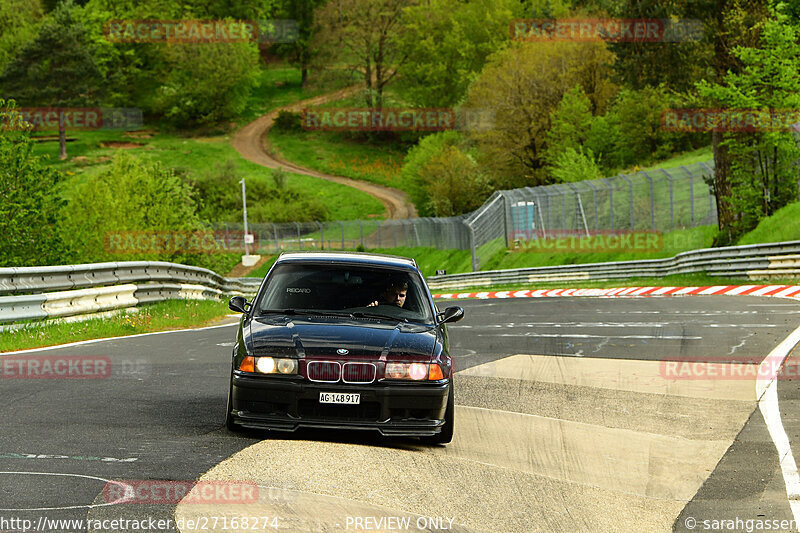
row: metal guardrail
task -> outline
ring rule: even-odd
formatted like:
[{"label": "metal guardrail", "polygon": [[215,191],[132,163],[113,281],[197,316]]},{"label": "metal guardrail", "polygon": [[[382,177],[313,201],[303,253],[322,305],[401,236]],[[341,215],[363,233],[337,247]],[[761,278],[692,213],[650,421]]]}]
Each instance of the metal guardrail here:
[{"label": "metal guardrail", "polygon": [[711,276],[728,277],[746,277],[751,280],[800,277],[800,240],[776,243],[736,246],[695,250],[681,253],[671,258],[647,260],[553,266],[477,272],[429,277],[428,284],[431,289],[452,290],[467,287],[483,287],[530,283],[535,282],[604,280],[651,277],[662,277],[674,274],[705,273]]},{"label": "metal guardrail", "polygon": [[84,315],[133,307],[142,304],[174,299],[221,299],[233,295],[254,296],[261,282],[261,278],[225,278],[208,269],[171,263],[140,261],[40,267],[0,268],[0,323],[6,323]]},{"label": "metal guardrail", "polygon": [[[0,323],[5,323],[90,314],[171,299],[221,299],[232,295],[254,296],[260,284],[261,278],[225,278],[207,269],[164,262],[120,262],[94,264],[38,267],[0,268]],[[800,241],[704,249],[680,253],[672,258],[486,271],[431,277],[427,279],[430,289],[450,290],[468,287],[484,287],[550,281],[578,281],[622,279],[636,277],[662,277],[675,274],[704,272],[712,276],[760,279],[800,277]]]}]

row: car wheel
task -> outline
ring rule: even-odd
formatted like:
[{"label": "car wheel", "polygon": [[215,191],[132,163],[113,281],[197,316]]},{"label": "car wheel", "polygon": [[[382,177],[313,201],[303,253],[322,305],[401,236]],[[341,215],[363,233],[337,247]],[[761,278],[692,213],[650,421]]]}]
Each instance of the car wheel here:
[{"label": "car wheel", "polygon": [[454,428],[454,399],[453,386],[451,381],[451,386],[449,391],[447,405],[445,415],[445,422],[441,429],[440,433],[432,436],[421,437],[421,442],[428,444],[446,444],[451,442],[452,440]]},{"label": "car wheel", "polygon": [[228,430],[233,432],[237,432],[241,430],[241,429],[234,421],[232,414],[232,382],[229,386],[229,392],[227,400],[226,408],[225,425]]}]

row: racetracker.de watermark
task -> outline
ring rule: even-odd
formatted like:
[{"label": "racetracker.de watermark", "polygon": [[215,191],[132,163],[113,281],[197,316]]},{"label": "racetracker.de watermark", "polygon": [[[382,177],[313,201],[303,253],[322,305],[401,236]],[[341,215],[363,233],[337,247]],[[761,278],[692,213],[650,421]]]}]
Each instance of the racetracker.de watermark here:
[{"label": "racetracker.de watermark", "polygon": [[16,356],[10,355],[2,358],[0,367],[2,371],[0,375],[0,379],[104,379],[110,377],[112,370],[111,358],[104,356]]},{"label": "racetracker.de watermark", "polygon": [[640,252],[644,253],[660,251],[664,245],[664,236],[658,231],[608,230],[565,230],[555,231],[530,230],[523,232],[517,231],[509,236],[513,251],[537,253],[588,253],[611,252]]},{"label": "racetracker.de watermark", "polygon": [[707,132],[711,131],[726,132],[776,132],[781,131],[788,132],[798,129],[797,125],[800,121],[800,109],[744,109],[682,108],[680,109],[669,109],[662,111],[660,119],[662,130],[673,132]]},{"label": "racetracker.de watermark", "polygon": [[677,20],[665,19],[617,18],[612,19],[594,18],[571,18],[569,19],[519,19],[511,21],[509,28],[510,36],[513,40],[533,42],[540,41],[562,41],[585,42],[595,41],[618,42],[677,42],[700,41],[703,36],[703,22],[697,19],[681,19]]},{"label": "racetracker.de watermark", "polygon": [[715,381],[763,379],[770,379],[774,377],[780,380],[792,381],[800,380],[800,361],[787,360],[784,364],[782,360],[746,356],[744,357],[728,357],[678,358],[659,361],[659,373],[662,378],[670,380],[708,380]]},{"label": "racetracker.de watermark", "polygon": [[303,129],[325,131],[431,131],[460,130],[483,131],[493,128],[495,116],[493,111],[485,109],[462,108],[458,109],[444,108],[383,108],[379,109],[363,108],[314,108],[303,110],[301,114],[301,125]]},{"label": "racetracker.de watermark", "polygon": [[159,20],[149,19],[147,20],[109,20],[104,26],[104,33],[109,42],[124,43],[177,43],[190,44],[213,43],[245,43],[249,42],[268,43],[292,43],[298,40],[298,28],[297,21],[289,19],[251,20]]},{"label": "racetracker.de watermark", "polygon": [[161,480],[114,480],[106,483],[103,490],[103,497],[106,503],[115,504],[175,504],[179,503],[204,504],[249,504],[256,503],[259,499],[259,487],[254,481],[183,481]]},{"label": "racetracker.de watermark", "polygon": [[58,130],[62,124],[66,130],[92,130],[135,129],[141,127],[143,123],[141,110],[137,108],[77,108],[55,107],[27,107],[12,109],[0,109],[0,129],[7,130],[17,129],[22,130]]},{"label": "racetracker.de watermark", "polygon": [[240,252],[245,251],[245,239],[249,247],[248,250],[257,249],[257,235],[252,233],[245,234],[240,231],[220,231],[144,231],[108,232],[104,237],[105,250],[109,253],[116,254],[169,253],[205,254],[218,253]]}]

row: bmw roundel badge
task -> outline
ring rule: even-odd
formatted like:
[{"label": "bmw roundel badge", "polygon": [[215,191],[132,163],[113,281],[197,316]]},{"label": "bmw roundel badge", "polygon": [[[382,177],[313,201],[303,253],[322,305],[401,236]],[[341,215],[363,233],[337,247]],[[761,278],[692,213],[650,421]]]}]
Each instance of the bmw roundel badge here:
[{"label": "bmw roundel badge", "polygon": [[337,350],[337,354],[342,355],[347,355],[349,352],[349,350],[341,348]]}]

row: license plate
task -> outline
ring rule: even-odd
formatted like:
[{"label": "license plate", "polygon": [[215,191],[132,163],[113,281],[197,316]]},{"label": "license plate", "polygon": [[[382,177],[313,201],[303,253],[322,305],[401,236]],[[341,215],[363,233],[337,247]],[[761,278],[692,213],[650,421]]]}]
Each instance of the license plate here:
[{"label": "license plate", "polygon": [[360,393],[344,393],[324,392],[320,392],[319,401],[320,403],[339,404],[353,404],[355,405],[360,404]]}]

